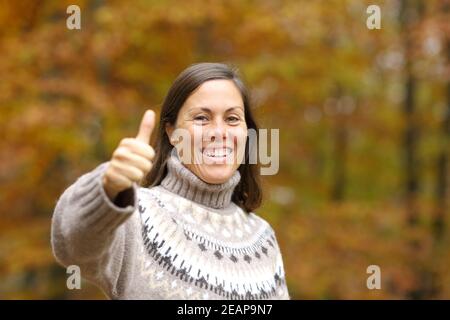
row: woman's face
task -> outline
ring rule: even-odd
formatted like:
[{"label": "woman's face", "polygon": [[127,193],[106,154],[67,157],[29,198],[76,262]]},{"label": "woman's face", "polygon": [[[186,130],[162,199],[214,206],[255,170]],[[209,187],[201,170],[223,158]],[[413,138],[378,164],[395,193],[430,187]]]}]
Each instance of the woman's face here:
[{"label": "woman's face", "polygon": [[190,136],[190,157],[186,157],[191,160],[186,162],[177,144],[177,149],[185,166],[206,183],[217,184],[227,181],[237,169],[242,162],[247,134],[247,126],[245,121],[244,106],[240,92],[232,80],[217,79],[204,82],[190,95],[183,105],[178,114],[175,128],[168,126],[167,131],[168,136],[173,138],[174,129],[180,129]]}]

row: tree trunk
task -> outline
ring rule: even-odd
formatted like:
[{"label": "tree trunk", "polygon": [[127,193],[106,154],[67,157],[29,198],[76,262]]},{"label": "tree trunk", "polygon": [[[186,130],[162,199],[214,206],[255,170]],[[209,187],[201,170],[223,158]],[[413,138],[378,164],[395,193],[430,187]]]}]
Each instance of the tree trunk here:
[{"label": "tree trunk", "polygon": [[[450,80],[446,87],[446,110],[444,118],[442,122],[441,142],[441,149],[436,160],[436,173],[435,196],[435,206],[433,218],[433,235],[436,242],[439,242],[443,237],[445,229],[445,215],[448,208],[448,202],[447,198],[448,190],[448,180],[449,172],[448,168],[449,158],[450,132]],[[447,61],[447,65],[450,65],[450,40],[447,35],[445,51]],[[446,2],[443,12],[448,13],[450,10],[450,3]]]},{"label": "tree trunk", "polygon": [[411,58],[412,54],[412,40],[410,27],[415,22],[417,14],[416,7],[411,5],[412,1],[402,0],[401,15],[400,19],[401,23],[402,35],[404,40],[405,62],[405,96],[403,110],[405,121],[405,129],[403,141],[404,159],[405,168],[404,175],[406,217],[408,225],[416,225],[418,221],[419,213],[417,202],[419,187],[419,176],[418,171],[419,165],[417,157],[417,148],[419,136],[419,129],[416,120],[415,111],[416,103],[415,96],[417,81],[413,73],[412,68],[413,63]]}]

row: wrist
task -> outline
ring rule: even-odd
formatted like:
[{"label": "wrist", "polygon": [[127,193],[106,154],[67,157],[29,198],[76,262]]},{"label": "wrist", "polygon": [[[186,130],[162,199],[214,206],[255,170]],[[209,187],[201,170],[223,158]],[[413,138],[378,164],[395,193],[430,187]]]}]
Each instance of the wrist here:
[{"label": "wrist", "polygon": [[104,190],[106,194],[110,200],[113,204],[118,194],[118,192],[110,188],[106,182],[106,180],[104,176],[102,180],[102,185]]}]

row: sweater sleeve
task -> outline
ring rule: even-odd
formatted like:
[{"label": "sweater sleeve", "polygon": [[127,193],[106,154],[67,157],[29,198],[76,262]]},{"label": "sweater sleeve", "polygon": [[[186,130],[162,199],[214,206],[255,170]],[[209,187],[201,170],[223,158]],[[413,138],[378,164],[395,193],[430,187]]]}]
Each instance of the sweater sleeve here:
[{"label": "sweater sleeve", "polygon": [[283,300],[289,300],[291,299],[288,289],[284,272],[283,261],[282,262],[281,252],[278,256],[278,261],[277,263],[281,266],[283,274],[281,278],[280,289],[282,293],[278,298],[278,299]]},{"label": "sweater sleeve", "polygon": [[277,251],[276,260],[276,271],[279,278],[279,286],[278,291],[279,289],[281,294],[277,296],[277,299],[282,300],[290,300],[291,298],[288,289],[286,281],[284,265],[280,247],[274,230],[273,228],[269,226],[272,232],[274,241],[275,247]]},{"label": "sweater sleeve", "polygon": [[120,193],[114,202],[110,200],[103,189],[102,178],[108,163],[106,161],[90,172],[83,175],[62,193],[54,210],[51,227],[51,242],[53,253],[59,263],[66,267],[70,265],[76,265],[80,267],[81,275],[101,287],[109,295],[113,291],[119,277],[125,249],[125,236],[124,223],[132,214],[137,206],[137,185]]}]

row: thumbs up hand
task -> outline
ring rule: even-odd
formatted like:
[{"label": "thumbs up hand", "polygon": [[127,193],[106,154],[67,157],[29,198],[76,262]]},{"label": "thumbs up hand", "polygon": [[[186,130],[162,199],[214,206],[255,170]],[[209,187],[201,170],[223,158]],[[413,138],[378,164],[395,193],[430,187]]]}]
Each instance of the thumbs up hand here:
[{"label": "thumbs up hand", "polygon": [[147,110],[142,118],[138,134],[135,138],[125,138],[121,140],[118,146],[113,153],[112,158],[106,170],[102,180],[103,187],[110,200],[114,201],[118,193],[131,187],[134,182],[139,183],[145,177],[152,167],[152,161],[155,155],[154,149],[149,144],[151,135],[155,125],[155,113],[151,110]]}]

